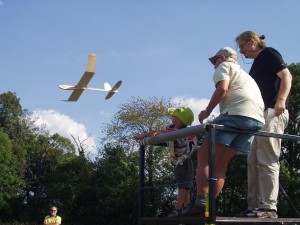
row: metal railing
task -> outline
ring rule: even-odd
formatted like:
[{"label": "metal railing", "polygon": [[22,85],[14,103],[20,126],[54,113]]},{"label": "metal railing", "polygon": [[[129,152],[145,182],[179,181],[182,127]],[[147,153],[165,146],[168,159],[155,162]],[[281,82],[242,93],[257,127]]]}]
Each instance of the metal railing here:
[{"label": "metal railing", "polygon": [[235,129],[221,125],[213,124],[207,124],[203,125],[198,125],[174,131],[174,132],[163,133],[153,138],[148,137],[140,141],[140,154],[139,177],[139,224],[141,224],[141,219],[144,214],[144,207],[145,173],[145,145],[153,145],[163,143],[163,142],[175,140],[179,138],[186,137],[191,135],[195,135],[204,131],[207,130],[208,134],[208,141],[209,149],[208,153],[209,165],[209,176],[208,180],[209,184],[209,216],[207,219],[208,224],[215,224],[216,220],[216,210],[215,187],[215,183],[217,179],[215,177],[215,133],[216,129],[231,132],[245,133],[252,134],[258,136],[272,137],[291,140],[296,141],[300,141],[300,136],[295,135],[283,134],[272,133],[263,131],[254,132]]}]

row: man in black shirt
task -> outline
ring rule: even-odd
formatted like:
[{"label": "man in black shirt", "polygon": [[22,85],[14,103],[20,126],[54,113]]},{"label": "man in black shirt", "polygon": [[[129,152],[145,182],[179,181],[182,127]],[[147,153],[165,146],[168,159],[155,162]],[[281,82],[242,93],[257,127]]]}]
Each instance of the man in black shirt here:
[{"label": "man in black shirt", "polygon": [[[261,130],[274,133],[283,133],[288,123],[289,116],[287,108],[288,101],[288,97],[291,87],[292,77],[283,60],[279,52],[273,48],[267,47],[264,41],[265,35],[259,36],[254,31],[247,31],[240,34],[236,39],[238,45],[241,53],[247,58],[255,59],[249,73],[257,83],[260,89],[264,101],[265,107],[264,117],[265,117],[265,125]],[[277,200],[279,188],[279,171],[280,167],[279,160],[281,149],[281,139],[256,136],[252,144],[250,152],[248,156],[248,194],[247,198],[248,202],[248,210],[243,212],[243,216],[250,217],[272,218],[277,217]]]}]

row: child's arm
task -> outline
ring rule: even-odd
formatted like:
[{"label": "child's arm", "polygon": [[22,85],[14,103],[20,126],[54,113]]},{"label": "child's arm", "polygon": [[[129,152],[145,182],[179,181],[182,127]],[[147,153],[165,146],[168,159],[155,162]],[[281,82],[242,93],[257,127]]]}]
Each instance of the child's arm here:
[{"label": "child's arm", "polygon": [[142,134],[141,134],[134,136],[133,135],[133,139],[138,140],[145,139],[143,138],[149,137],[153,138],[159,134],[165,132],[161,130],[159,131],[154,131]]}]

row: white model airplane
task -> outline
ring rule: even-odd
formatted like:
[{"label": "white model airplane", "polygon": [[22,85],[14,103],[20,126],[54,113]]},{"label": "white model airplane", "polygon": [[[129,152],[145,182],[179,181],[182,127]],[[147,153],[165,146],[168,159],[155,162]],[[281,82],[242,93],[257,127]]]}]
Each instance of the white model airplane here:
[{"label": "white model airplane", "polygon": [[122,83],[120,79],[111,89],[111,87],[108,83],[104,83],[104,87],[103,89],[97,88],[92,88],[87,86],[90,81],[95,73],[96,63],[96,55],[91,53],[88,57],[88,61],[85,73],[83,75],[78,84],[74,86],[68,85],[59,85],[59,89],[60,88],[64,90],[73,90],[73,91],[68,99],[63,101],[77,101],[84,90],[89,90],[104,91],[108,92],[108,93],[105,98],[106,100],[112,97],[118,90]]}]

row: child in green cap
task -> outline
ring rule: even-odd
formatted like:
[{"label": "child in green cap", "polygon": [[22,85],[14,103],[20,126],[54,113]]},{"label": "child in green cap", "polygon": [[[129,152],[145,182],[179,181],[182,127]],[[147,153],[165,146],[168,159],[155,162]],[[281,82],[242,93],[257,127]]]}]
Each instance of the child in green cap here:
[{"label": "child in green cap", "polygon": [[[190,203],[190,189],[192,188],[193,172],[193,165],[191,157],[190,158],[191,154],[197,145],[197,140],[195,135],[187,137],[181,138],[174,141],[168,141],[167,143],[170,150],[170,155],[171,161],[174,166],[174,173],[176,182],[178,186],[178,195],[176,204],[174,209],[170,213],[167,217],[179,217],[183,211],[187,209]],[[158,135],[162,133],[171,132],[180,129],[185,128],[190,125],[191,125],[194,120],[194,115],[192,111],[189,107],[185,106],[186,107],[174,108],[168,108],[168,112],[172,117],[172,124],[168,126],[165,130],[155,131],[144,134],[137,135],[133,137],[136,140],[145,139],[143,138],[149,137],[153,138]]]}]

